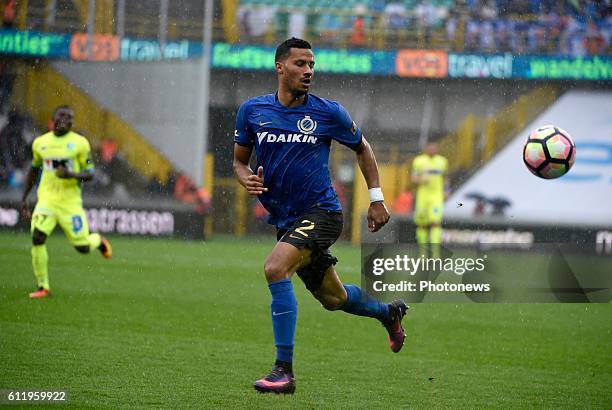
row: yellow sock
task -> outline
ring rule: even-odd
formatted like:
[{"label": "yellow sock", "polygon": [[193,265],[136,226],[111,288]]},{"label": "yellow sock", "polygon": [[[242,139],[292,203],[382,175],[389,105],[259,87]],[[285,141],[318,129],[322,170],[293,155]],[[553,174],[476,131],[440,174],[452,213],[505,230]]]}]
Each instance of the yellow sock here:
[{"label": "yellow sock", "polygon": [[435,244],[440,244],[441,242],[441,236],[442,230],[441,226],[431,226],[430,231],[430,243]]},{"label": "yellow sock", "polygon": [[441,234],[442,230],[440,226],[432,226],[430,229],[431,254],[432,258],[440,258],[440,254]]},{"label": "yellow sock", "polygon": [[32,258],[32,264],[35,276],[36,276],[39,288],[40,286],[48,290],[49,289],[48,270],[48,255],[46,245],[36,245],[32,246],[31,252]]},{"label": "yellow sock", "polygon": [[417,243],[421,245],[425,245],[429,242],[428,239],[428,229],[424,227],[418,226],[417,225],[416,234]]},{"label": "yellow sock", "polygon": [[440,258],[441,253],[440,250],[440,244],[438,243],[432,243],[430,246],[431,250],[430,253],[430,257],[433,258]]},{"label": "yellow sock", "polygon": [[101,243],[101,236],[97,233],[93,233],[89,235],[88,240],[90,248],[90,251],[97,250]]},{"label": "yellow sock", "polygon": [[416,233],[416,237],[418,245],[418,249],[419,255],[426,256],[428,255],[428,228],[420,226],[417,226]]}]

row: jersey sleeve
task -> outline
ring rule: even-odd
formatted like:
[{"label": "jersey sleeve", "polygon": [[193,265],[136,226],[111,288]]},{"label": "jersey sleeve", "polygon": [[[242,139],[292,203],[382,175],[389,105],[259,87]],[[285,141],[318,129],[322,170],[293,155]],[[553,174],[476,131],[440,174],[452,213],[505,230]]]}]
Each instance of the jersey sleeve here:
[{"label": "jersey sleeve", "polygon": [[87,139],[83,138],[81,143],[81,147],[78,154],[77,158],[81,171],[89,172],[93,172],[94,166],[91,154],[91,148],[89,143]]},{"label": "jersey sleeve", "polygon": [[247,103],[243,103],[240,107],[237,113],[235,130],[234,133],[234,142],[240,145],[244,146],[249,147],[253,145],[255,140],[253,135],[248,125],[248,107]]},{"label": "jersey sleeve", "polygon": [[38,144],[39,139],[35,139],[32,145],[32,157],[33,155],[32,163],[32,167],[37,168],[41,168],[43,163],[42,157],[38,149],[39,142]]},{"label": "jersey sleeve", "polygon": [[334,126],[332,130],[332,138],[342,144],[354,150],[360,145],[362,137],[362,133],[350,116],[348,112],[341,104],[335,102],[331,104],[335,104],[337,108],[333,114]]}]

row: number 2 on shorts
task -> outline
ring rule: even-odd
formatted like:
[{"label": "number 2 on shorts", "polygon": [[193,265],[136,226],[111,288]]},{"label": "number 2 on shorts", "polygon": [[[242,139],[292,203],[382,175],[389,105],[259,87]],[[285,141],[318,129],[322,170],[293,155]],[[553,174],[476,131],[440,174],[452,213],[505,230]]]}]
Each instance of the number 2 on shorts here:
[{"label": "number 2 on shorts", "polygon": [[307,220],[302,220],[301,223],[305,225],[295,229],[295,232],[300,234],[305,237],[306,237],[310,236],[305,231],[313,230],[315,226],[315,223],[311,221]]}]

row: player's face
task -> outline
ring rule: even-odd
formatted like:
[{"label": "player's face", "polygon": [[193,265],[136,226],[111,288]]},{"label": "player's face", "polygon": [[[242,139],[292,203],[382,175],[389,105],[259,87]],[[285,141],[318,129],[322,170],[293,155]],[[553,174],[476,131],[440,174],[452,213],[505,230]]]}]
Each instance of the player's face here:
[{"label": "player's face", "polygon": [[283,61],[277,63],[277,71],[284,86],[295,95],[302,95],[308,93],[313,78],[315,61],[313,51],[309,49],[290,48],[291,54]]},{"label": "player's face", "polygon": [[73,124],[74,114],[72,110],[63,108],[56,111],[53,118],[54,124],[54,133],[57,135],[62,135],[68,132],[71,128]]},{"label": "player's face", "polygon": [[432,156],[436,155],[438,152],[438,148],[437,144],[431,143],[429,145],[428,143],[424,150],[427,155]]}]

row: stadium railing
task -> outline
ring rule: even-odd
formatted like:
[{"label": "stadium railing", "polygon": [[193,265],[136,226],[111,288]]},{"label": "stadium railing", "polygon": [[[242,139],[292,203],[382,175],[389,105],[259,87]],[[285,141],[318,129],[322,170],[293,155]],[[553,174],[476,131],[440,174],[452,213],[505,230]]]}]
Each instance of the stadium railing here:
[{"label": "stadium railing", "polygon": [[537,117],[541,112],[552,104],[556,99],[558,95],[558,89],[552,86],[544,86],[535,89],[529,93],[520,97],[517,101],[499,112],[497,115],[484,119],[484,146],[481,152],[481,161],[488,161],[500,147],[525,127],[531,121]]},{"label": "stadium railing", "polygon": [[[318,47],[383,49],[413,48],[440,49],[457,52],[509,52],[553,55],[561,53],[571,40],[562,32],[542,27],[542,16],[534,14],[506,15],[491,21],[495,27],[488,40],[484,41],[479,34],[472,37],[466,32],[469,19],[468,10],[459,6],[455,1],[433,1],[438,16],[435,21],[425,24],[416,9],[416,3],[409,0],[403,2],[406,7],[403,16],[404,23],[393,22],[394,17],[379,8],[374,7],[367,1],[352,1],[334,2],[319,0],[289,1],[284,0],[221,0],[216,2],[217,7],[213,24],[213,40],[231,43],[275,45],[287,38],[290,33],[289,23],[291,15],[303,14],[305,21],[302,37],[313,42]],[[19,4],[17,22],[19,28],[59,32],[86,32],[88,17],[88,0],[76,0],[65,2],[51,15],[48,7],[51,2],[40,0],[21,0]],[[191,3],[171,2],[167,21],[166,40],[180,40],[201,41],[203,33],[202,4],[195,1]],[[129,3],[125,10],[124,35],[131,38],[154,39],[160,35],[160,18],[155,7],[142,10]],[[114,0],[96,0],[95,33],[117,34],[117,12]],[[362,19],[360,34],[354,37],[354,23],[357,18]],[[448,18],[452,18],[454,30],[449,34],[446,25]],[[244,18],[245,13],[258,14],[255,19]],[[254,25],[261,26],[254,31],[249,29],[249,20]],[[530,27],[537,28],[539,35],[530,34]],[[260,12],[263,7],[272,10],[268,14]],[[512,21],[512,31],[508,31],[508,21]],[[611,51],[608,43],[603,53]],[[543,36],[544,30],[548,30],[549,35]]]},{"label": "stadium railing", "polygon": [[537,116],[557,98],[557,88],[550,86],[543,86],[534,89],[526,94],[520,96],[517,100],[505,107],[495,114],[487,117],[480,117],[470,114],[460,124],[457,131],[443,138],[440,142],[441,153],[449,159],[449,167],[451,173],[457,172],[470,173],[474,166],[479,166],[490,159],[502,145],[524,128],[526,124]]},{"label": "stadium railing", "polygon": [[[88,12],[88,0],[76,0],[64,3],[62,7],[57,7],[54,14],[51,14],[48,1],[23,0],[19,2],[18,27],[23,30],[27,29],[54,32],[87,32]],[[131,38],[152,39],[158,37],[160,32],[160,20],[156,12],[145,15],[132,11],[128,8],[125,14],[124,35]],[[202,17],[187,16],[168,16],[167,27],[167,36],[168,40],[179,39],[201,41],[203,32]],[[103,34],[117,34],[117,18],[114,0],[96,0],[95,9],[95,32]],[[223,29],[223,22],[215,20],[213,27],[214,39],[234,42],[239,40],[235,35],[233,41],[227,37]]]}]

